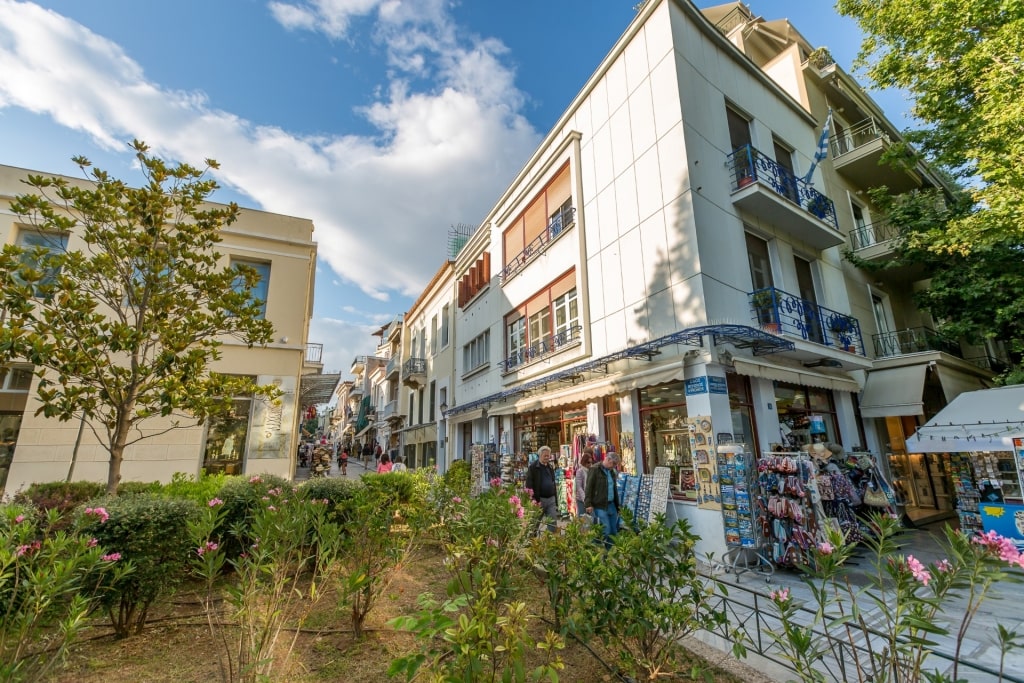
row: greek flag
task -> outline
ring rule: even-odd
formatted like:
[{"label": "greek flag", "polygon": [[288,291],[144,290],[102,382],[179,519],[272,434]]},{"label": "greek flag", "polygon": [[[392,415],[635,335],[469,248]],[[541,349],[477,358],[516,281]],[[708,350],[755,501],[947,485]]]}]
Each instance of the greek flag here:
[{"label": "greek flag", "polygon": [[828,154],[830,131],[832,123],[833,109],[829,108],[827,117],[819,139],[816,151],[811,165],[803,180],[810,183],[814,171],[818,163],[826,159]]}]

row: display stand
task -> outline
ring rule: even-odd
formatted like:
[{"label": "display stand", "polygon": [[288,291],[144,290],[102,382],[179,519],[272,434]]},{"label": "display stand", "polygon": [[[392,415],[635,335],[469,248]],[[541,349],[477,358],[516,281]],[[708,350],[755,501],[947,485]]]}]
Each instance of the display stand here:
[{"label": "display stand", "polygon": [[772,452],[763,454],[758,463],[758,484],[760,491],[757,501],[755,524],[759,525],[765,544],[765,548],[775,566],[793,568],[809,564],[811,558],[810,551],[819,540],[819,523],[822,517],[820,499],[818,495],[816,477],[816,466],[805,452],[782,453]]},{"label": "display stand", "polygon": [[728,548],[720,564],[726,573],[732,573],[738,578],[747,570],[762,576],[769,583],[774,572],[773,563],[766,554],[764,535],[755,515],[755,504],[758,499],[758,485],[757,470],[753,455],[741,444],[720,444],[716,450],[717,468],[719,479],[725,540]]}]

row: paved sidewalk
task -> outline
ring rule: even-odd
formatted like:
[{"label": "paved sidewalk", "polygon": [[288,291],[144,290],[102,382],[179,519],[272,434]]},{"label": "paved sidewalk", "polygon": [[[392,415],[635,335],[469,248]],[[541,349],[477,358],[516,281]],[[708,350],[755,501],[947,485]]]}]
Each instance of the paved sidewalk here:
[{"label": "paved sidewalk", "polygon": [[[363,476],[366,472],[374,472],[373,462],[369,465],[364,465],[360,459],[350,457],[348,462],[347,471],[347,476],[342,474],[336,459],[332,460],[331,467],[327,474],[328,477],[335,478],[355,478]],[[297,465],[293,481],[298,482],[307,480],[311,478],[311,470],[307,467],[302,467]]]}]

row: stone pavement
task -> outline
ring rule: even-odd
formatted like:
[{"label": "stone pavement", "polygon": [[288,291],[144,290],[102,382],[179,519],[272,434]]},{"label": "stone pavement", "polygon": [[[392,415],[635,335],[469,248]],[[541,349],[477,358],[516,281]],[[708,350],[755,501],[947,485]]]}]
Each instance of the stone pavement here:
[{"label": "stone pavement", "polygon": [[[347,475],[342,475],[336,459],[332,460],[331,467],[327,475],[332,478],[338,477],[345,478],[357,478],[368,472],[375,472],[373,458],[370,458],[368,465],[364,465],[362,459],[350,457],[347,468]],[[296,465],[295,474],[293,480],[296,482],[304,481],[310,478],[310,468]]]},{"label": "stone pavement", "polygon": [[[958,679],[974,683],[994,683],[999,680],[1000,654],[996,639],[998,625],[1024,635],[1024,583],[1007,582],[996,587],[977,612],[961,645]],[[755,645],[760,631],[760,650],[770,653],[773,645],[763,630],[780,626],[768,594],[772,591],[787,587],[793,597],[813,610],[814,604],[809,588],[803,583],[798,572],[776,570],[768,582],[754,572],[726,573],[718,570],[714,573],[729,589],[728,607],[733,625],[743,625]],[[950,636],[935,636],[934,652],[946,654],[948,659],[933,653],[926,661],[926,670],[938,669],[951,675],[958,626],[966,605],[966,597],[947,604],[945,626],[952,631]],[[925,563],[945,558],[939,540],[944,538],[940,524],[910,531],[902,540],[901,555],[911,555]],[[838,681],[859,681],[854,662],[848,651],[823,662],[827,680]],[[793,673],[771,659],[751,654],[745,662],[776,681],[793,680]],[[1024,681],[1024,649],[1009,652],[1004,663],[1004,681]],[[880,629],[883,623],[877,608],[861,605],[869,627]],[[711,634],[701,634],[701,640],[727,652],[732,645]],[[868,570],[872,567],[865,557],[857,561]],[[859,647],[865,644],[863,638],[853,638]],[[1014,571],[1020,579],[1024,574]],[[812,615],[806,614],[808,624]]]}]

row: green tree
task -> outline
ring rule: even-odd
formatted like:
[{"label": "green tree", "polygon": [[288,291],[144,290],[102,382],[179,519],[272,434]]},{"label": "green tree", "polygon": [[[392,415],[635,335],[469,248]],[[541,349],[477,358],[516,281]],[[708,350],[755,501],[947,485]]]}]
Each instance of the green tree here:
[{"label": "green tree", "polygon": [[1024,217],[1020,208],[1024,203],[1024,97],[1024,59],[1024,4],[1019,0],[838,0],[835,7],[842,14],[856,19],[866,36],[858,60],[875,86],[904,88],[913,98],[912,113],[924,126],[906,133],[907,140],[917,146],[929,160],[970,183],[974,209],[952,219],[944,231],[934,234],[931,249],[948,253],[967,253],[982,246],[1024,243]]},{"label": "green tree", "polygon": [[92,166],[85,157],[74,158],[89,182],[30,174],[25,182],[36,192],[16,197],[10,208],[44,239],[68,236],[30,249],[7,244],[0,255],[0,301],[5,319],[0,334],[0,358],[23,359],[37,366],[39,413],[65,421],[80,417],[109,453],[107,492],[116,493],[126,446],[229,410],[232,396],[247,394],[276,399],[273,388],[259,386],[249,379],[211,372],[211,365],[221,357],[220,346],[230,337],[250,345],[270,342],[274,327],[262,316],[262,303],[248,293],[260,280],[255,270],[244,267],[225,268],[217,250],[221,228],[237,220],[238,205],[213,205],[205,201],[218,186],[206,173],[218,165],[210,159],[202,170],[186,164],[170,164],[150,154],[147,145],[135,140],[132,146],[146,182],[135,189]]}]

